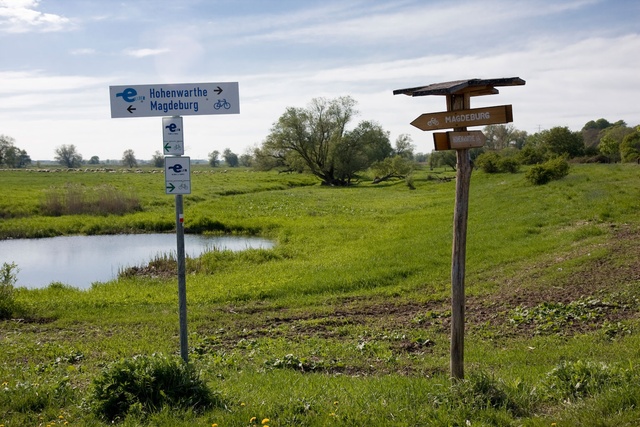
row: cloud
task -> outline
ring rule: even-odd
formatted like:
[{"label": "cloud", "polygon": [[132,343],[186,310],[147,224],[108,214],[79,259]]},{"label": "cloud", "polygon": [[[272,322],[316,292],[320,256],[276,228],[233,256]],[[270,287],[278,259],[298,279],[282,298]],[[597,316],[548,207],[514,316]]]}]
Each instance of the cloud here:
[{"label": "cloud", "polygon": [[70,54],[73,55],[92,55],[96,53],[96,50],[92,48],[78,48],[80,49],[75,49],[70,51]]},{"label": "cloud", "polygon": [[158,49],[144,48],[139,49],[126,49],[124,52],[125,55],[130,56],[137,58],[141,58],[146,57],[160,55],[169,52],[169,49],[163,48]]},{"label": "cloud", "polygon": [[13,33],[24,33],[32,31],[47,32],[51,32],[64,30],[69,27],[71,22],[68,18],[58,15],[38,11],[39,0],[0,0],[0,32]]}]

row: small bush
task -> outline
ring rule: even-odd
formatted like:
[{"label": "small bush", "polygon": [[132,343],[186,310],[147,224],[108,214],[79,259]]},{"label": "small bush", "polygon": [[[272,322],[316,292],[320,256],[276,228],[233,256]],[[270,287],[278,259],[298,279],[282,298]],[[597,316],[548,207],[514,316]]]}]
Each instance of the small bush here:
[{"label": "small bush", "polygon": [[486,173],[495,173],[499,172],[500,155],[495,152],[485,152],[480,155],[476,158],[475,163],[480,169]]},{"label": "small bush", "polygon": [[519,169],[520,164],[515,158],[502,156],[496,152],[485,152],[478,156],[475,163],[480,169],[487,173],[516,173]]},{"label": "small bush", "polygon": [[516,159],[509,157],[502,157],[499,163],[499,168],[501,172],[514,173],[518,172],[519,168],[520,168],[520,164]]},{"label": "small bush", "polygon": [[534,165],[527,173],[525,177],[528,181],[535,185],[543,185],[553,180],[560,179],[569,174],[569,164],[564,157],[557,157],[542,164]]},{"label": "small bush", "polygon": [[17,280],[16,276],[18,271],[17,265],[14,263],[8,263],[4,262],[0,268],[0,319],[7,319],[11,317],[16,309],[16,303],[14,297],[14,286]]},{"label": "small bush", "polygon": [[106,368],[99,377],[94,380],[92,401],[95,413],[101,418],[110,422],[124,419],[128,415],[142,416],[159,411],[164,407],[187,410],[201,411],[216,406],[223,406],[220,396],[208,389],[191,365],[184,363],[180,358],[158,355],[138,356],[116,362]]}]

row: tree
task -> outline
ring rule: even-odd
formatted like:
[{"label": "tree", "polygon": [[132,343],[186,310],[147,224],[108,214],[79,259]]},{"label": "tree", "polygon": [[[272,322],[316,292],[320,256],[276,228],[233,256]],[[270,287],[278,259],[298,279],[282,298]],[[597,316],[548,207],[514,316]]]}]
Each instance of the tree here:
[{"label": "tree", "polygon": [[0,135],[0,166],[7,165],[7,158],[11,152],[15,149],[15,139],[9,136],[4,135]]},{"label": "tree", "polygon": [[100,162],[99,157],[97,155],[93,155],[88,162],[88,164],[94,165],[98,165]]},{"label": "tree", "polygon": [[395,143],[395,154],[410,160],[414,158],[414,153],[415,145],[412,144],[413,141],[410,135],[406,134],[401,134],[396,138]]},{"label": "tree", "polygon": [[164,157],[162,153],[159,152],[161,151],[156,150],[152,156],[151,161],[154,167],[161,168],[164,166]]},{"label": "tree", "polygon": [[260,147],[254,150],[254,156],[259,168],[274,165],[293,171],[307,170],[321,180],[324,185],[348,185],[356,173],[367,168],[375,161],[382,160],[392,152],[387,133],[376,122],[364,121],[351,131],[347,131],[347,126],[357,113],[355,109],[356,101],[348,96],[333,99],[319,98],[312,99],[307,108],[288,107],[271,129],[270,133]]},{"label": "tree", "polygon": [[500,150],[510,147],[515,147],[519,149],[524,146],[527,136],[527,132],[518,130],[514,126],[510,124],[508,125],[488,125],[483,129],[486,139],[485,148],[491,149]]},{"label": "tree", "polygon": [[620,150],[621,158],[623,162],[640,162],[640,126],[638,126],[634,132],[629,134],[624,137],[623,141],[620,145]]},{"label": "tree", "polygon": [[457,156],[455,150],[445,150],[441,151],[436,151],[432,153],[429,157],[429,163],[430,169],[434,169],[435,167],[448,166],[452,168],[455,172],[457,165]]},{"label": "tree", "polygon": [[239,164],[239,162],[237,154],[233,153],[229,148],[226,148],[223,153],[223,156],[226,164],[230,167],[237,167]]},{"label": "tree", "polygon": [[383,160],[392,154],[392,150],[389,140],[389,135],[379,124],[369,121],[361,121],[355,129],[344,134],[343,138],[334,145],[333,159],[334,171],[334,176],[341,185],[349,185],[355,177],[357,172],[365,170],[372,164]]},{"label": "tree", "polygon": [[122,162],[123,166],[130,168],[138,167],[137,166],[137,161],[135,157],[134,151],[132,149],[128,149],[123,152]]},{"label": "tree", "polygon": [[209,153],[208,157],[209,159],[209,165],[212,167],[216,167],[218,166],[220,162],[219,158],[220,154],[218,150],[214,150],[213,152]]},{"label": "tree", "polygon": [[11,156],[12,159],[10,165],[14,168],[23,168],[31,164],[31,159],[25,150],[19,149],[16,148]]},{"label": "tree", "polygon": [[371,169],[375,175],[373,182],[375,184],[394,178],[404,179],[413,171],[414,165],[413,161],[400,155],[394,155],[396,156],[386,158],[382,161],[377,162],[372,165]]},{"label": "tree", "polygon": [[621,158],[620,146],[626,136],[635,133],[634,129],[628,127],[624,121],[619,121],[600,132],[600,140],[598,148],[600,152],[609,158],[609,161],[618,162]]},{"label": "tree", "polygon": [[251,154],[252,153],[243,153],[239,158],[239,162],[240,166],[249,167],[253,166],[253,158]]},{"label": "tree", "polygon": [[82,158],[81,154],[77,152],[75,145],[71,144],[69,145],[61,145],[55,149],[55,160],[60,164],[68,168],[75,168],[80,166],[82,162]]},{"label": "tree", "polygon": [[25,167],[31,163],[31,159],[27,152],[15,146],[15,139],[5,135],[0,135],[0,167],[5,166],[12,168],[21,168]]},{"label": "tree", "polygon": [[612,125],[610,122],[603,118],[596,120],[597,121],[592,120],[586,123],[582,128],[581,132],[586,149],[591,149],[597,147],[600,141],[601,136],[601,132]]},{"label": "tree", "polygon": [[558,126],[548,130],[544,130],[535,134],[528,138],[526,145],[531,144],[542,153],[545,159],[550,159],[559,156],[567,156],[570,158],[579,156],[584,154],[584,144],[581,132],[573,132],[567,127],[562,127]]}]

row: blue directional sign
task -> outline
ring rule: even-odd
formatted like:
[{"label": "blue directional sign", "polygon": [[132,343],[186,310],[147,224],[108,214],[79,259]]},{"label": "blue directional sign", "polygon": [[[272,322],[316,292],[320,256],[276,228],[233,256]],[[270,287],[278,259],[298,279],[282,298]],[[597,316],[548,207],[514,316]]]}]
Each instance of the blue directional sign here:
[{"label": "blue directional sign", "polygon": [[239,114],[239,91],[237,82],[220,82],[216,83],[167,84],[110,86],[111,118],[166,116],[203,115],[234,114]]},{"label": "blue directional sign", "polygon": [[166,194],[174,195],[179,194],[191,194],[190,163],[190,157],[165,157],[165,190]]}]

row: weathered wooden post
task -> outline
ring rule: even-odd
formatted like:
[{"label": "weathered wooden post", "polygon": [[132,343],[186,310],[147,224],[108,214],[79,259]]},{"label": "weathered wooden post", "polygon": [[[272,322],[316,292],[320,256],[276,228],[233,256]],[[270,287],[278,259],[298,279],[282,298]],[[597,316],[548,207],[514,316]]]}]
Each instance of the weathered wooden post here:
[{"label": "weathered wooden post", "polygon": [[435,150],[444,150],[455,149],[457,157],[456,178],[456,190],[453,231],[451,275],[451,302],[452,306],[450,356],[450,371],[452,379],[464,379],[465,293],[466,243],[469,193],[471,173],[470,148],[483,147],[485,139],[481,131],[467,132],[467,126],[474,126],[512,122],[512,110],[510,105],[475,109],[470,109],[470,96],[497,94],[496,86],[525,85],[525,80],[515,77],[486,80],[476,79],[454,81],[413,88],[395,90],[393,95],[402,94],[411,96],[446,95],[447,112],[423,114],[410,123],[422,130],[453,129],[453,132],[434,133]]},{"label": "weathered wooden post", "polygon": [[[450,371],[453,378],[464,378],[464,345],[465,323],[465,288],[464,284],[465,276],[466,242],[469,192],[470,188],[471,166],[469,148],[456,149],[456,192],[453,225],[451,280],[452,295],[450,357]],[[470,99],[468,94],[461,95],[448,95],[447,102],[449,111],[455,111],[469,109]],[[454,128],[454,131],[467,131],[466,127]]]}]

